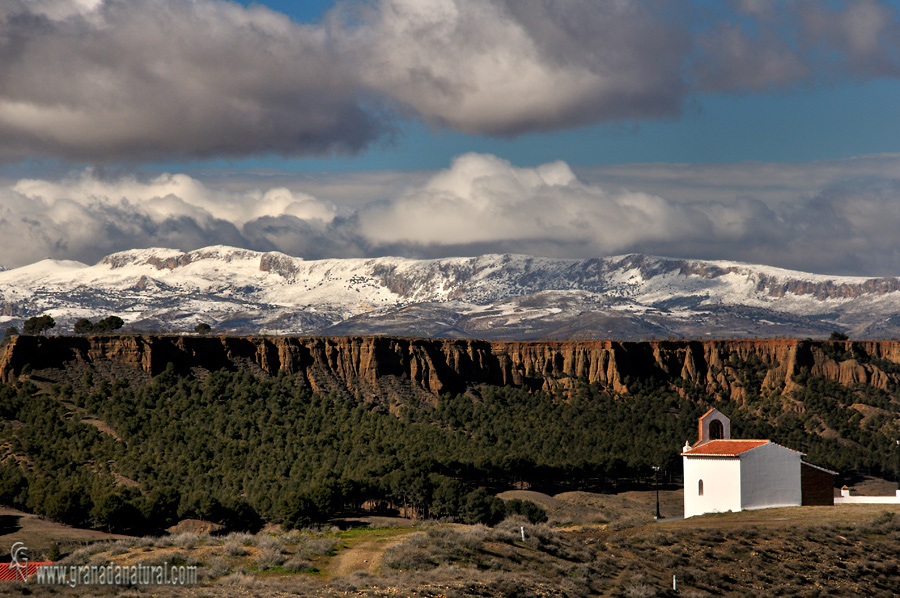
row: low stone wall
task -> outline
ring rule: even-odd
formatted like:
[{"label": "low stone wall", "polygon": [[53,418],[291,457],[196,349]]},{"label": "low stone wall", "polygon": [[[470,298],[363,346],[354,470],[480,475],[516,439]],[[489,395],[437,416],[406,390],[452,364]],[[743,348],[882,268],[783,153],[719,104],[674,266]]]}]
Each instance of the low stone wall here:
[{"label": "low stone wall", "polygon": [[897,490],[895,496],[856,496],[844,495],[834,498],[834,505],[845,504],[900,504],[900,490]]}]

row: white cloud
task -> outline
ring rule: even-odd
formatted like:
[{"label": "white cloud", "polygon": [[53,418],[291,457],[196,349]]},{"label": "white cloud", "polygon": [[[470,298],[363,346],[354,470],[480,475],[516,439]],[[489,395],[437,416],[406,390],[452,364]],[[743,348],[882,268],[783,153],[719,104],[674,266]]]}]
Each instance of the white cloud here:
[{"label": "white cloud", "polygon": [[900,154],[881,154],[851,158],[800,163],[749,162],[712,164],[669,164],[665,163],[606,165],[579,167],[575,170],[584,181],[612,188],[625,187],[662,196],[678,203],[732,203],[742,198],[755,198],[773,209],[807,200],[824,189],[851,183],[861,186],[868,186],[897,178],[900,168]]},{"label": "white cloud", "polygon": [[[329,176],[309,183],[309,177],[282,177],[269,189],[230,179],[218,184],[181,175],[164,175],[145,180],[130,176],[105,177],[92,170],[59,180],[24,179],[0,188],[0,238],[16,240],[4,246],[0,262],[10,268],[48,257],[93,262],[107,254],[135,247],[163,246],[186,250],[217,244],[283,252],[310,259],[394,254],[421,258],[501,252],[580,258],[637,252],[678,257],[739,260],[830,274],[895,275],[900,271],[900,248],[895,239],[900,226],[900,179],[897,175],[898,156],[881,156],[808,164],[710,165],[706,166],[654,165],[589,169],[581,179],[562,161],[524,169],[492,155],[465,154],[439,173],[410,173],[405,184],[396,172],[383,189],[407,189],[363,206],[355,186]],[[301,191],[306,183],[324,193],[334,184],[334,196],[349,192],[349,202],[339,207]]]},{"label": "white cloud", "polygon": [[288,217],[301,225],[325,227],[335,216],[335,206],[305,194],[282,188],[236,192],[212,189],[185,175],[162,175],[144,182],[130,176],[105,180],[89,170],[80,175],[56,181],[29,179],[20,181],[0,191],[0,236],[17,241],[3,250],[2,261],[5,266],[18,266],[46,257],[93,262],[109,253],[135,247],[160,246],[191,249],[219,243],[263,249],[276,248],[263,236],[249,237],[242,232],[246,225],[264,219]]},{"label": "white cloud", "polygon": [[557,244],[563,253],[603,254],[619,252],[643,243],[677,239],[699,230],[707,231],[713,224],[696,209],[671,203],[658,196],[628,191],[609,193],[597,186],[587,185],[577,179],[567,164],[556,162],[533,168],[517,168],[506,161],[490,155],[468,154],[456,159],[450,169],[438,173],[425,185],[391,202],[370,207],[360,212],[360,233],[375,245],[403,243],[425,246],[453,246],[494,244],[524,251],[534,242]]},{"label": "white cloud", "polygon": [[73,201],[83,206],[110,207],[124,207],[147,216],[158,222],[168,219],[184,217],[199,220],[217,218],[238,226],[262,217],[289,215],[304,219],[332,220],[335,215],[335,207],[306,194],[292,192],[285,188],[274,188],[267,191],[253,190],[242,192],[230,192],[212,189],[184,174],[164,174],[145,182],[129,176],[109,180],[98,177],[89,169],[77,177],[59,181],[23,180],[10,187],[12,191],[29,199],[42,201],[50,205],[62,200]]},{"label": "white cloud", "polygon": [[[566,164],[558,162],[532,168],[518,168],[494,156],[470,154],[459,157],[450,168],[434,175],[429,181],[391,201],[373,205],[358,212],[358,232],[369,242],[368,253],[389,251],[429,257],[486,252],[514,252],[565,257],[586,257],[636,252],[673,256],[746,261],[824,273],[844,274],[893,275],[900,271],[900,251],[895,232],[900,229],[900,184],[896,174],[897,156],[883,156],[809,164],[711,165],[707,166],[649,165],[597,168],[590,183],[578,179]],[[614,186],[602,183],[605,171],[619,174]],[[667,193],[670,184],[676,191]]]}]

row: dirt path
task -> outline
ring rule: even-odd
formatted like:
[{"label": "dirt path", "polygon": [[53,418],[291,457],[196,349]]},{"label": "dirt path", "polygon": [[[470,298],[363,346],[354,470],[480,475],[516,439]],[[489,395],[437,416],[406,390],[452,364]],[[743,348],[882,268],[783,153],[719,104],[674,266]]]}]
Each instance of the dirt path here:
[{"label": "dirt path", "polygon": [[359,571],[363,571],[372,574],[376,573],[382,563],[385,552],[391,547],[401,543],[407,538],[409,534],[404,534],[397,536],[370,539],[365,540],[342,551],[336,556],[329,568],[332,577],[345,576]]}]

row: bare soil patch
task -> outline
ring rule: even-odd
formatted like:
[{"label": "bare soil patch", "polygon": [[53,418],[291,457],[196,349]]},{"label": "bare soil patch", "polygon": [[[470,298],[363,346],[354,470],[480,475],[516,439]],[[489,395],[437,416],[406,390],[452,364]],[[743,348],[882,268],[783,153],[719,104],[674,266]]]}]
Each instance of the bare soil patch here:
[{"label": "bare soil patch", "polygon": [[408,534],[404,533],[399,535],[379,538],[367,539],[339,552],[330,565],[329,572],[332,577],[346,576],[359,572],[374,574],[380,570],[385,552],[390,548],[404,541]]},{"label": "bare soil patch", "polygon": [[[879,478],[871,477],[867,476],[860,481],[852,484],[851,491],[851,495],[868,496],[894,496],[898,487],[897,482],[893,482]],[[836,496],[840,493],[836,488]]]},{"label": "bare soil patch", "polygon": [[853,525],[860,524],[873,520],[886,513],[900,514],[900,505],[893,504],[850,504],[846,505],[794,507],[764,509],[748,511],[710,514],[672,521],[659,521],[660,528],[723,530],[737,527],[752,526],[760,528],[787,528],[799,526],[822,525]]},{"label": "bare soil patch", "polygon": [[497,494],[501,499],[508,500],[516,499],[530,501],[540,506],[546,511],[549,521],[557,525],[569,525],[578,523],[599,522],[605,522],[609,520],[607,515],[592,505],[581,503],[568,499],[563,495],[552,496],[539,492],[524,490],[514,490]]},{"label": "bare soil patch", "polygon": [[[552,496],[538,492],[514,490],[501,493],[499,497],[507,500],[512,499],[529,500],[539,505],[546,510],[551,524],[570,528],[576,526],[596,526],[601,524],[632,525],[652,521],[655,515],[655,507],[656,495],[655,491],[632,491],[616,494],[607,494],[578,491],[565,492]],[[661,490],[659,494],[661,515],[668,519],[677,519],[683,517],[683,490]]]}]

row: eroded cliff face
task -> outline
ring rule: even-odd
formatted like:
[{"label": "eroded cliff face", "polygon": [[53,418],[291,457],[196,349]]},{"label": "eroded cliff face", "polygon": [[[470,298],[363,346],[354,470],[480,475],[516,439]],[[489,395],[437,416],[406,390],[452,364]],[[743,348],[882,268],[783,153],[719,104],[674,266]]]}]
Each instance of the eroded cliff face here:
[{"label": "eroded cliff face", "polygon": [[11,381],[19,377],[27,366],[36,376],[75,370],[93,370],[120,376],[138,375],[153,376],[163,372],[170,362],[178,372],[248,369],[273,376],[280,372],[299,377],[315,392],[361,395],[368,399],[402,399],[414,395],[434,398],[445,393],[460,393],[480,384],[509,385],[536,390],[572,389],[581,382],[598,383],[626,395],[631,381],[652,377],[683,387],[693,385],[712,395],[743,402],[751,385],[764,390],[790,391],[797,386],[796,377],[805,373],[847,384],[861,382],[885,389],[896,387],[900,378],[892,364],[900,364],[900,343],[894,341],[822,342],[785,339],[771,340],[621,342],[605,341],[491,342],[475,340],[368,337],[212,337],[123,335],[95,337],[16,337],[0,351],[0,380]]}]

